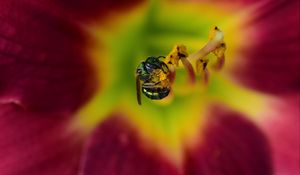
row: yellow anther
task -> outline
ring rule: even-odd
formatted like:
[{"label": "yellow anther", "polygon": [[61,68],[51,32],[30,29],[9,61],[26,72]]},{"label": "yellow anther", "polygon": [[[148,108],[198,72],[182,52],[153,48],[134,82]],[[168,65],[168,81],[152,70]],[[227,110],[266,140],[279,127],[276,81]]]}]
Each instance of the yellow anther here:
[{"label": "yellow anther", "polygon": [[213,51],[213,53],[216,54],[214,55],[218,57],[222,57],[224,54],[226,50],[226,45],[223,41],[223,43],[220,43],[222,44]]},{"label": "yellow anther", "polygon": [[220,44],[223,40],[224,36],[222,31],[217,27],[214,27],[210,30],[209,35],[209,40],[214,40],[212,41],[220,42]]},{"label": "yellow anther", "polygon": [[207,67],[209,61],[207,57],[202,58],[204,59],[200,59],[196,61],[196,72],[197,74],[201,74],[202,71],[208,68]]},{"label": "yellow anther", "polygon": [[178,66],[178,61],[182,58],[186,58],[188,55],[187,51],[186,46],[182,45],[175,45],[175,46],[165,59],[164,61],[166,64],[170,64]]},{"label": "yellow anther", "polygon": [[225,57],[226,45],[223,41],[223,43],[221,43],[219,47],[216,48],[213,52],[213,54],[217,57],[217,61],[216,62],[213,66],[213,67],[215,70],[219,70],[223,68],[221,67],[223,67],[225,62]]}]

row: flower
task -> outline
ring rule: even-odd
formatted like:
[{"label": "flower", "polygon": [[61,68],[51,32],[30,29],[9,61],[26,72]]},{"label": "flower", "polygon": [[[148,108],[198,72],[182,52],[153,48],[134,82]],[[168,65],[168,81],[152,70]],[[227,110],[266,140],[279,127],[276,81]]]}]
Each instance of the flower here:
[{"label": "flower", "polygon": [[[46,1],[22,0],[1,0],[0,5],[0,140],[0,174],[6,175],[17,174],[27,175],[54,174],[71,175],[75,174],[90,175],[96,174],[107,175],[196,175],[203,174],[216,175],[255,174],[259,175],[280,174],[296,175],[299,171],[299,71],[299,1],[288,1],[208,1],[116,1],[76,0],[71,2],[63,0]],[[134,71],[139,62],[151,55],[166,55],[177,42],[187,46],[189,53],[195,52],[205,44],[209,28],[217,24],[224,32],[227,48],[224,68],[218,72],[210,71],[210,78],[206,88],[201,83],[203,77],[199,77],[196,86],[185,85],[185,72],[178,68],[172,97],[161,101],[154,101],[144,98],[142,107],[137,104],[134,80]]]}]

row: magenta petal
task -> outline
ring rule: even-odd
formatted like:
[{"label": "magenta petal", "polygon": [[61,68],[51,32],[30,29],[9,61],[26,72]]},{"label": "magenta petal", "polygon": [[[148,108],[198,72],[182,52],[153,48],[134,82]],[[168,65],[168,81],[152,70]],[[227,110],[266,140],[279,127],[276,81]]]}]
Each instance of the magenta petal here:
[{"label": "magenta petal", "polygon": [[33,3],[25,3],[21,1],[17,3],[13,1],[0,1],[0,98],[0,103],[6,103],[13,102],[18,103],[27,109],[40,111],[63,110],[74,110],[88,99],[94,88],[93,76],[89,64],[89,60],[84,50],[87,46],[87,36],[74,24],[62,16],[55,16],[52,11],[45,11],[36,7]]},{"label": "magenta petal", "polygon": [[246,27],[253,29],[258,35],[254,38],[248,38],[253,41],[254,41],[255,45],[245,49],[243,54],[246,55],[245,65],[237,68],[232,75],[238,78],[244,84],[253,88],[266,92],[278,94],[282,94],[291,93],[300,90],[300,77],[299,73],[300,61],[300,46],[299,48],[300,40],[300,27],[299,23],[300,17],[299,13],[300,7],[299,1],[291,0],[293,1],[278,0],[280,1],[265,1],[262,6],[254,12],[253,16],[256,17]]},{"label": "magenta petal", "polygon": [[110,14],[108,12],[121,10],[124,9],[131,7],[143,1],[144,0],[129,0],[131,1],[125,0],[113,0],[115,1],[107,0],[71,0],[73,1],[65,0],[54,0],[55,3],[63,9],[69,12],[72,17],[84,19],[92,19],[104,17],[106,14]]},{"label": "magenta petal", "polygon": [[0,126],[1,130],[0,139],[0,174],[3,175],[72,175],[77,174],[79,161],[82,145],[82,140],[75,132],[67,132],[66,127],[69,120],[67,116],[63,116],[47,114],[34,114],[23,109],[13,104],[9,104],[5,105],[0,105]]},{"label": "magenta petal", "polygon": [[103,123],[94,131],[86,148],[86,152],[84,160],[82,163],[82,175],[156,175],[178,175],[175,168],[169,163],[156,151],[151,149],[151,144],[148,144],[148,150],[144,147],[146,143],[141,142],[137,134],[138,134],[125,120],[120,117],[111,117]]},{"label": "magenta petal", "polygon": [[298,94],[291,97],[286,97],[282,98],[280,102],[273,105],[272,108],[272,112],[268,114],[264,121],[260,122],[260,126],[266,134],[270,141],[272,150],[273,150],[275,168],[276,174],[280,175],[283,174],[292,175],[296,175],[300,173],[300,95]]},{"label": "magenta petal", "polygon": [[204,133],[204,137],[199,139],[202,140],[197,147],[187,153],[186,169],[186,174],[193,175],[272,175],[272,165],[268,143],[263,134],[249,121],[243,119],[241,115],[224,111],[212,115],[208,123]]}]

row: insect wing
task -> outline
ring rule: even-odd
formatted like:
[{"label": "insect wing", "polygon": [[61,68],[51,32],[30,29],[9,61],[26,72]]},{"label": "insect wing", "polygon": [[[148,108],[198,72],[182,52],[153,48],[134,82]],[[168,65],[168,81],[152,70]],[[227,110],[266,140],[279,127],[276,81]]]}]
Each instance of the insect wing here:
[{"label": "insect wing", "polygon": [[136,86],[137,100],[138,104],[141,105],[141,90],[140,79],[140,75],[136,75]]}]

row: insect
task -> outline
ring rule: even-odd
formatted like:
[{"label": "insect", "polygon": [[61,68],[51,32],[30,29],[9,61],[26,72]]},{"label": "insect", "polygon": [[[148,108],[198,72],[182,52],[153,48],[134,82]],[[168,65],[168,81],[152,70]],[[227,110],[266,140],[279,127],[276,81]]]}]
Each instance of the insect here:
[{"label": "insect", "polygon": [[138,104],[142,105],[141,104],[141,91],[147,97],[153,100],[159,100],[164,98],[168,96],[170,92],[172,84],[174,80],[175,76],[175,66],[179,66],[179,59],[183,64],[189,73],[191,81],[194,81],[195,75],[191,64],[186,58],[188,55],[186,51],[186,47],[183,45],[176,45],[168,56],[164,57],[165,56],[157,56],[159,57],[152,56],[148,57],[145,61],[141,62],[137,68],[136,73],[136,82],[137,98]]},{"label": "insect", "polygon": [[162,56],[154,57],[156,56],[149,56],[146,60],[141,62],[138,66],[135,73],[136,81],[137,100],[139,105],[141,105],[141,91],[147,97],[153,100],[159,100],[164,98],[168,96],[169,94],[176,75],[175,68],[179,66],[179,60],[186,70],[188,74],[189,80],[190,83],[194,84],[196,79],[196,75],[190,62],[192,60],[196,60],[196,67],[197,73],[201,75],[205,83],[207,83],[209,75],[207,67],[209,60],[206,56],[210,53],[213,53],[217,58],[217,63],[212,67],[216,70],[219,70],[223,67],[225,58],[224,55],[226,48],[226,46],[223,40],[223,32],[217,27],[210,29],[209,40],[206,45],[199,50],[195,53],[190,56],[188,55],[186,47],[183,45],[176,45],[172,50],[166,57]]}]

